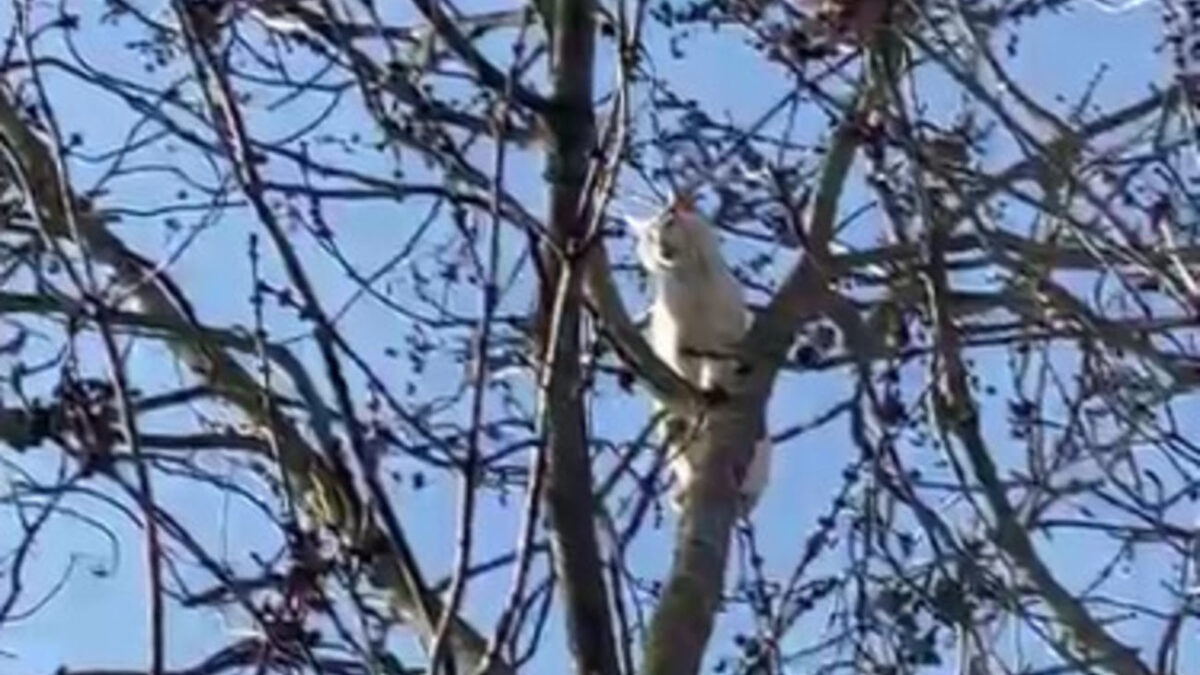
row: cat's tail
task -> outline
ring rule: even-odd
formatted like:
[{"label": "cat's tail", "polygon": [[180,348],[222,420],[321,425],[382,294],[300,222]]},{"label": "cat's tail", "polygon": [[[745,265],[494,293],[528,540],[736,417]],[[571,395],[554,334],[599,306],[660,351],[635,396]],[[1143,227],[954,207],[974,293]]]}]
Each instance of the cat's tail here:
[{"label": "cat's tail", "polygon": [[766,489],[770,477],[773,446],[770,437],[764,437],[756,441],[753,451],[753,455],[742,482],[740,491],[743,499],[742,510],[742,516],[749,516],[756,506]]},{"label": "cat's tail", "polygon": [[[769,436],[758,440],[754,446],[751,461],[741,482],[739,492],[741,500],[739,515],[746,518],[753,512],[769,482],[773,445]],[[676,513],[681,512],[683,507],[683,496],[692,478],[693,469],[687,457],[681,454],[671,458],[670,464],[675,481],[671,494],[670,504]]]}]

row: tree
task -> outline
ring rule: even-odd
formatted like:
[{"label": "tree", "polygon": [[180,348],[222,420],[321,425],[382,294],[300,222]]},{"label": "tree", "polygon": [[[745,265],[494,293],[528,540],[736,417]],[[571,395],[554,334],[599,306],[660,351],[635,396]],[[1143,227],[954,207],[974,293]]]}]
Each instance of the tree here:
[{"label": "tree", "polygon": [[[1187,642],[1195,628],[1197,457],[1189,419],[1200,374],[1193,323],[1197,301],[1191,10],[1168,9],[1160,27],[1151,8],[1045,0],[1010,2],[565,1],[470,9],[429,0],[396,3],[311,1],[13,2],[0,64],[0,163],[5,377],[0,394],[8,542],[0,624],[50,634],[61,649],[41,655],[19,631],[7,657],[66,673],[505,673],[573,669],[580,673],[942,673],[1190,673],[1200,661]],[[725,236],[725,254],[757,302],[734,382],[699,392],[656,359],[639,332],[636,308],[645,298],[621,216],[660,208],[666,191],[695,192]],[[702,467],[677,516],[664,509],[665,472],[646,393],[698,421],[691,445]],[[737,522],[737,478],[764,428],[782,457],[764,503],[747,522]],[[1088,42],[1034,76],[1022,68],[1064,29],[1140,37],[1145,48]],[[111,584],[123,592],[102,608],[123,622],[90,621],[79,594]],[[1166,44],[1166,75],[1146,58],[1156,41]],[[122,640],[67,638],[67,628]],[[80,560],[100,582],[75,573]]]}]

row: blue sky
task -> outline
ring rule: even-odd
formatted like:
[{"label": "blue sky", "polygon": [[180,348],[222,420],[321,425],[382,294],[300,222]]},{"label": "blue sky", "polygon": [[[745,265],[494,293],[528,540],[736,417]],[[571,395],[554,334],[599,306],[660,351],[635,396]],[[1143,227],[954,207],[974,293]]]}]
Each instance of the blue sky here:
[{"label": "blue sky", "polygon": [[[39,547],[29,586],[47,589],[73,558],[79,569],[62,591],[33,617],[0,631],[0,648],[17,655],[13,660],[0,656],[0,673],[49,673],[58,665],[137,666],[146,658],[143,568],[137,531],[127,523],[113,526],[122,543],[119,566],[102,577],[86,573],[89,566],[107,567],[109,545],[91,530],[57,519]],[[1078,97],[1102,60],[1110,64],[1095,97],[1104,106],[1140,99],[1150,82],[1164,82],[1163,61],[1151,51],[1159,30],[1158,7],[1152,3],[1116,16],[1077,2],[1075,12],[1030,23],[1011,72],[1044,103],[1062,109],[1052,96]],[[773,482],[755,517],[767,570],[784,578],[837,487],[846,461],[855,455],[843,421],[809,434],[778,450]],[[687,58],[675,61],[656,49],[657,74],[707,106],[710,113],[727,112],[735,121],[753,121],[781,96],[786,81],[733,35],[699,33],[685,42]],[[257,227],[247,210],[235,208],[205,228],[170,270],[195,304],[200,318],[213,325],[250,322],[247,237]],[[256,514],[205,489],[177,480],[159,479],[159,496],[217,551],[226,546],[233,560],[245,560],[245,549],[271,550],[275,536]],[[345,256],[369,271],[392,257],[422,217],[421,203],[402,206],[381,202],[329,205],[328,215]],[[436,363],[421,375],[383,353],[413,328],[374,302],[361,301],[341,321],[344,332],[385,376],[415,383],[421,396],[454,387],[461,370],[452,363]],[[400,491],[395,499],[430,579],[441,577],[453,559],[453,485],[448,475],[432,475],[429,489]],[[84,133],[89,149],[116,147],[134,122],[123,104],[78,85],[48,68],[45,72],[63,129]],[[785,375],[769,411],[772,429],[781,429],[810,418],[849,393],[851,383],[844,373]],[[181,667],[229,638],[228,625],[218,617],[177,611],[170,613],[171,664]],[[79,32],[77,45],[101,71],[151,84],[173,79],[179,72],[143,73],[138,59],[120,46],[121,29]],[[488,495],[477,528],[477,560],[507,550],[515,538],[519,512]],[[638,433],[648,408],[645,399],[609,396],[593,404],[592,422],[616,438]],[[305,233],[295,237],[328,308],[339,307],[354,290]],[[539,159],[530,153],[514,153],[508,169],[511,189],[534,214],[544,211]],[[162,175],[149,173],[115,182],[105,205],[155,206],[168,196]],[[509,582],[507,571],[471,583],[467,614],[488,632]],[[669,526],[640,537],[630,553],[638,572],[651,577],[667,570],[671,538]],[[1097,541],[1081,537],[1057,540],[1044,551],[1061,571],[1099,563]],[[178,375],[164,367],[163,351],[143,344],[135,348],[129,371],[135,381],[170,387]],[[311,100],[250,119],[265,138],[295,128],[321,105]],[[129,219],[119,230],[138,249],[156,254],[175,244],[154,219]],[[1133,596],[1151,592],[1164,571],[1155,561],[1141,558],[1118,586]],[[336,115],[321,126],[328,135],[364,128],[356,92],[350,92]],[[732,654],[731,634],[746,629],[746,615],[740,610],[723,615],[711,657]],[[560,667],[566,657],[562,630],[555,621],[533,672]],[[921,91],[939,112],[955,105],[958,92],[932,79]],[[360,153],[340,162],[367,172],[385,174],[391,160]],[[403,264],[392,280],[401,287],[410,268],[432,271],[432,252],[424,248]],[[788,645],[816,643],[823,617],[804,621]],[[57,469],[53,453],[33,453],[20,464],[48,475]],[[528,283],[521,283],[506,300],[505,309],[516,313],[529,307]],[[283,312],[270,312],[275,338],[295,331],[298,324]],[[983,372],[1005,377],[1003,352],[979,356]],[[878,218],[869,218],[846,236],[851,244],[866,244]],[[312,152],[331,158],[343,153],[336,144],[313,138]],[[169,155],[161,160],[204,172],[184,151]],[[74,173],[78,185],[89,185],[98,169],[81,164]],[[409,178],[431,177],[411,155],[404,163]],[[306,362],[316,362],[313,344],[300,342],[292,347]],[[612,69],[611,54],[603,54],[599,81],[608,84]],[[284,279],[277,264],[269,260],[264,273],[277,284]],[[186,414],[154,419],[164,429],[182,423]],[[217,472],[234,471],[228,464],[205,458],[205,466]],[[506,239],[505,258],[511,265],[519,239]],[[1134,627],[1122,634],[1135,641],[1154,637]],[[1001,418],[987,419],[997,438],[1005,438]],[[643,303],[629,282],[627,300],[635,310]],[[14,520],[5,518],[0,536],[13,537]],[[275,164],[271,178],[297,179]],[[1003,447],[1006,459],[1019,459],[1019,446]],[[95,7],[84,13],[84,27],[95,26]],[[815,571],[830,572],[837,560],[830,556]],[[843,207],[848,212],[863,196],[857,190]],[[915,384],[923,375],[919,366],[905,371]],[[12,19],[7,7],[0,9],[0,26]],[[652,24],[655,45],[662,45],[662,30]],[[395,468],[410,473],[412,462],[397,461]],[[464,307],[475,308],[476,297],[462,297]],[[629,189],[644,196],[649,191],[635,183]],[[149,163],[154,152],[143,152],[137,161]],[[488,166],[487,153],[479,152],[479,166]],[[1007,153],[999,147],[996,162],[1002,164]],[[59,50],[47,40],[38,49]],[[484,3],[464,3],[465,12]],[[729,247],[733,257],[746,251]]]}]

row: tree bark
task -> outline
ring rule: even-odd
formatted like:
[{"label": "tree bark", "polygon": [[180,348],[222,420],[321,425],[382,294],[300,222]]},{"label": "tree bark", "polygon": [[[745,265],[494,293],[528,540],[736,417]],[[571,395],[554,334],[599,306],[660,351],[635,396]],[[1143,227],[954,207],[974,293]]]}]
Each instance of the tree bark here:
[{"label": "tree bark", "polygon": [[690,675],[699,672],[721,598],[731,535],[738,515],[740,478],[754,453],[754,441],[761,436],[765,396],[743,394],[712,409],[706,415],[701,430],[688,450],[697,460],[697,472],[686,496],[676,536],[676,546],[671,572],[651,624],[645,651],[644,674],[649,675]]},{"label": "tree bark", "polygon": [[548,453],[543,495],[552,527],[551,546],[555,569],[565,599],[569,639],[577,674],[616,675],[619,671],[608,598],[594,525],[595,506],[582,399],[583,390],[580,366],[580,332],[582,309],[582,249],[589,221],[585,186],[594,142],[594,115],[592,105],[592,84],[594,60],[594,5],[588,0],[560,0],[553,10],[552,76],[553,90],[546,122],[550,132],[546,174],[549,190],[549,228],[552,244],[548,247],[539,303],[539,335],[541,340],[544,426]]}]

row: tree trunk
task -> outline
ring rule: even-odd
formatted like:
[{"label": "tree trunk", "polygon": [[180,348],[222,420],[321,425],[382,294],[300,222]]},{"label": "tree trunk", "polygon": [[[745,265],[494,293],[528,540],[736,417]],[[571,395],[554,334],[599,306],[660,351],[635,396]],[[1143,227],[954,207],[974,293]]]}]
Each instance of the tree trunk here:
[{"label": "tree trunk", "polygon": [[549,20],[553,25],[551,110],[547,118],[550,135],[546,174],[549,185],[549,228],[552,241],[547,254],[539,304],[539,334],[542,342],[543,392],[547,453],[544,497],[552,528],[551,545],[555,569],[565,599],[569,639],[578,674],[613,675],[619,673],[615,643],[594,523],[595,508],[583,406],[583,391],[580,367],[580,332],[582,308],[582,257],[578,253],[586,236],[589,219],[585,186],[594,138],[592,91],[594,52],[594,5],[588,0],[563,0],[557,3]]},{"label": "tree trunk", "polygon": [[677,532],[673,565],[659,605],[652,620],[645,652],[644,673],[648,675],[692,675],[699,672],[721,598],[731,536],[738,515],[740,479],[754,452],[755,442],[762,434],[766,396],[742,394],[709,410],[688,452],[695,454],[697,471],[685,499]]}]

